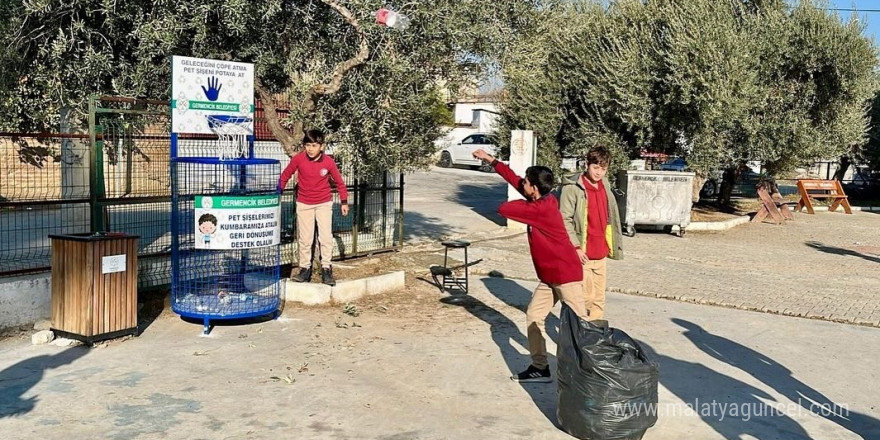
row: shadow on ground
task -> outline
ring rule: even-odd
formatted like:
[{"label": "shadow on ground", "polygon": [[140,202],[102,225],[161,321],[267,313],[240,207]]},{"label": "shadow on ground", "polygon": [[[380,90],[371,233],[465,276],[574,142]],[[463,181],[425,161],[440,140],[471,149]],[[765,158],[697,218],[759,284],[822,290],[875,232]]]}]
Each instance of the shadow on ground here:
[{"label": "shadow on ground", "polygon": [[853,250],[826,245],[822,243],[814,241],[808,241],[804,243],[810,247],[822,252],[839,255],[859,257],[872,262],[880,263],[880,257],[871,256]]},{"label": "shadow on ground", "polygon": [[[509,306],[513,307],[519,310],[523,313],[522,320],[525,321],[525,314],[533,292],[524,288],[514,281],[500,277],[483,278],[482,280],[488,291]],[[552,313],[547,316],[544,327],[547,338],[557,343],[558,341],[560,322],[559,317]]]},{"label": "shadow on ground", "polygon": [[[443,297],[440,301],[446,304],[462,307],[476,317],[489,324],[491,336],[506,363],[509,374],[514,374],[526,368],[529,364],[529,357],[521,355],[521,351],[528,351],[528,340],[519,330],[516,324],[502,313],[487,305],[473,296],[460,294]],[[541,412],[554,426],[559,427],[556,421],[556,386],[552,383],[523,383],[523,388]],[[521,296],[528,291],[510,281],[516,288],[499,292],[492,292],[497,296]],[[489,282],[486,287],[497,290],[505,285]],[[551,365],[551,370],[554,370],[556,356],[549,354],[548,359]]]},{"label": "shadow on ground", "polygon": [[456,197],[455,202],[469,208],[474,212],[493,222],[499,226],[506,226],[506,220],[498,214],[497,210],[501,203],[507,200],[507,182],[500,182],[489,185],[480,185],[466,184],[458,186],[456,193]]},{"label": "shadow on ground", "polygon": [[0,371],[0,418],[21,416],[28,413],[34,409],[39,400],[37,396],[23,397],[29,390],[42,380],[46,370],[53,369],[73,362],[88,353],[89,348],[85,346],[74,346],[52,355],[42,355],[24,360]]},{"label": "shadow on ground", "polygon": [[811,438],[796,421],[784,414],[774,414],[775,407],[764,402],[775,400],[769,394],[744,382],[716,371],[700,363],[686,361],[659,354],[648,344],[643,341],[638,341],[651,359],[655,359],[660,365],[660,384],[684,402],[682,407],[666,407],[661,404],[658,408],[658,415],[661,419],[665,417],[682,417],[688,414],[696,415],[725,439],[751,438],[764,439],[774,438],[790,440],[806,440]]},{"label": "shadow on ground", "polygon": [[[771,358],[734,341],[708,332],[700,326],[689,321],[675,318],[671,321],[687,330],[682,334],[702,351],[716,359],[739,369],[765,384],[798,405],[806,411],[835,423],[865,439],[880,439],[880,421],[869,416],[852,411],[834,402],[818,391],[794,377],[789,369]],[[774,421],[780,416],[775,415]],[[758,435],[757,438],[765,438]]]},{"label": "shadow on ground", "polygon": [[440,241],[452,235],[454,232],[453,228],[442,219],[435,217],[426,216],[418,212],[404,211],[404,239],[406,242],[427,240],[428,241]]},{"label": "shadow on ground", "polygon": [[138,312],[137,320],[138,334],[143,334],[146,330],[165,310],[166,301],[170,295],[170,291],[164,290],[152,290],[154,291],[138,292],[138,302],[144,305]]},{"label": "shadow on ground", "polygon": [[[528,350],[528,339],[519,329],[516,323],[502,313],[469,295],[459,294],[445,297],[440,302],[462,307],[476,317],[490,325],[490,333],[504,360],[511,375],[525,369],[530,363],[529,357],[520,353]],[[484,277],[483,282],[491,293],[506,303],[524,312],[532,293],[511,280]],[[556,389],[554,383],[523,383],[522,387],[529,395],[537,407],[552,424],[559,428],[556,416]],[[558,336],[558,318],[551,314],[553,324],[547,326],[553,328],[553,340]],[[555,371],[555,355],[548,352],[548,360],[551,365],[551,371]],[[525,321],[525,312],[521,317]]]}]

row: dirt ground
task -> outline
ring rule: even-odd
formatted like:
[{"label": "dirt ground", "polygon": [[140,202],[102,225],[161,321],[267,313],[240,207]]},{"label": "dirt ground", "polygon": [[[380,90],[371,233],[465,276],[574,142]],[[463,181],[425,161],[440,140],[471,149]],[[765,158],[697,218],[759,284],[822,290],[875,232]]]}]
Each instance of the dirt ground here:
[{"label": "dirt ground", "polygon": [[[469,295],[442,293],[430,281],[429,266],[443,263],[443,247],[435,242],[407,246],[404,250],[333,263],[339,280],[398,270],[406,270],[406,289],[342,304],[310,307],[289,303],[278,320],[218,324],[208,337],[201,336],[201,323],[183,320],[169,309],[166,292],[142,293],[141,336],[99,343],[95,348],[30,346],[30,330],[19,331],[0,343],[0,430],[3,440],[46,438],[170,439],[213,438],[238,439],[391,439],[570,438],[556,426],[556,386],[520,385],[507,379],[528,362],[524,311],[535,282],[523,232],[492,232],[470,237],[471,291]],[[661,366],[660,403],[667,410],[644,438],[652,440],[753,438],[770,439],[834,438],[839,439],[880,438],[876,397],[871,384],[880,380],[875,354],[880,335],[872,328],[613,293],[608,295],[608,318],[656,352]],[[699,287],[707,292],[727,295],[736,290],[756,291],[768,297],[779,296],[768,290],[751,288],[748,281],[769,279],[763,271],[736,269],[757,255],[747,252],[757,242],[781,261],[831,261],[850,272],[865,292],[876,292],[873,259],[818,251],[802,243],[805,239],[873,256],[877,251],[875,214],[802,216],[788,226],[746,225],[719,235],[695,234],[682,238],[653,232],[626,239],[628,257],[611,268],[610,285],[670,293]],[[698,401],[761,409],[784,404],[795,412],[746,420],[725,414],[684,416],[676,410]],[[802,407],[801,395],[825,405],[848,405],[852,418],[823,417]],[[790,271],[772,270],[780,279],[771,286],[818,285],[825,274],[802,273],[795,282],[783,276]],[[548,350],[554,353],[559,324],[556,313],[547,318]],[[461,265],[460,252],[450,252],[450,265]],[[811,355],[818,351],[831,354],[827,363]],[[815,297],[800,291],[796,304]],[[849,296],[859,293],[852,285],[843,285]],[[838,227],[853,237],[839,238]],[[853,365],[861,365],[859,374],[851,374]],[[502,272],[515,279],[492,276]]]},{"label": "dirt ground", "polygon": [[[402,270],[406,271],[406,290],[377,296],[369,296],[354,302],[356,310],[368,311],[394,318],[420,315],[432,312],[435,301],[424,301],[427,296],[435,297],[439,289],[434,285],[428,268],[433,265],[442,265],[443,261],[442,249],[427,245],[409,247],[403,252],[388,252],[366,257],[338,262],[334,263],[334,276],[339,280],[363,278],[379,274]],[[139,301],[142,305],[139,312],[139,323],[143,326],[149,325],[154,319],[180,319],[170,308],[170,291],[166,289],[149,292],[140,292]],[[3,329],[0,333],[0,340],[11,339],[28,340],[35,331],[32,325],[22,325]],[[305,308],[329,310],[339,306],[301,306]],[[448,265],[453,266],[461,265],[462,261],[450,256]],[[312,280],[315,284],[320,282],[320,273],[314,273]],[[282,268],[282,276],[289,276],[290,268]],[[284,307],[298,307],[289,303]],[[426,308],[425,303],[433,306]]]},{"label": "dirt ground", "polygon": [[[217,325],[209,337],[201,337],[201,324],[186,322],[165,308],[156,316],[144,315],[148,327],[140,337],[109,341],[94,348],[38,346],[12,340],[0,341],[0,380],[11,387],[0,398],[0,428],[4,440],[47,438],[84,439],[277,439],[281,438],[338,439],[568,439],[556,423],[556,387],[551,384],[519,385],[506,378],[527,362],[523,311],[534,283],[475,276],[471,295],[446,295],[420,278],[426,271],[409,274],[405,291],[365,298],[346,305],[311,307],[288,305],[279,320]],[[869,384],[877,380],[877,372],[871,367],[852,378],[842,373],[848,366],[868,359],[852,347],[835,350],[835,362],[815,366],[806,351],[854,341],[876,344],[878,335],[871,329],[622,295],[608,297],[618,325],[660,354],[661,372],[660,402],[670,409],[645,436],[646,440],[750,438],[775,439],[835,438],[840,439],[874,438],[876,416]],[[797,406],[798,391],[824,403],[850,404],[854,422],[823,418],[808,412],[746,421],[741,418],[676,414],[674,409],[694,402],[715,401],[762,408],[781,402]],[[431,248],[421,253],[386,254],[358,270],[373,270],[380,262],[400,260],[400,264],[421,265],[438,257]],[[548,350],[554,354],[559,319],[548,317]],[[755,334],[743,334],[746,326]]]}]

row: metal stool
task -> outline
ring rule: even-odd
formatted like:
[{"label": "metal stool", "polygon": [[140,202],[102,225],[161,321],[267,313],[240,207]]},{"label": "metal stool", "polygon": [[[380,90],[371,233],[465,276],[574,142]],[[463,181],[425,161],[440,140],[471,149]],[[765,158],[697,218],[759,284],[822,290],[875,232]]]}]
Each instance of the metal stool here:
[{"label": "metal stool", "polygon": [[[472,243],[462,240],[452,240],[440,243],[445,247],[443,266],[432,266],[430,269],[435,284],[443,291],[447,286],[452,288],[456,287],[466,293],[468,293],[468,265],[469,267],[467,248]],[[448,267],[448,252],[450,248],[464,250],[464,265],[452,268]],[[464,277],[455,276],[454,269],[460,269],[464,268]]]}]

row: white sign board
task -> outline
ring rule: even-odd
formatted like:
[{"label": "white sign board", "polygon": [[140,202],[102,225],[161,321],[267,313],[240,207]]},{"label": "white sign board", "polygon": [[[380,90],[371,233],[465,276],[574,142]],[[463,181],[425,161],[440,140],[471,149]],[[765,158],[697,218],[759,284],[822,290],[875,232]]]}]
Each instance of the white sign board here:
[{"label": "white sign board", "polygon": [[207,115],[251,117],[249,131],[253,134],[254,92],[254,64],[176,56],[172,56],[172,133],[194,133],[209,134],[213,133],[208,124]]},{"label": "white sign board", "polygon": [[[518,175],[524,178],[526,169],[536,164],[536,141],[532,130],[513,130],[511,133],[511,143],[509,167]],[[516,189],[508,184],[508,200],[525,199]],[[507,219],[507,228],[525,230],[525,225],[515,221]]]},{"label": "white sign board", "polygon": [[244,249],[278,245],[280,241],[280,225],[281,213],[278,195],[260,195],[256,196],[195,196],[195,249]]},{"label": "white sign board", "polygon": [[107,274],[125,271],[126,267],[126,254],[119,254],[121,255],[106,256],[102,257],[102,274]]}]

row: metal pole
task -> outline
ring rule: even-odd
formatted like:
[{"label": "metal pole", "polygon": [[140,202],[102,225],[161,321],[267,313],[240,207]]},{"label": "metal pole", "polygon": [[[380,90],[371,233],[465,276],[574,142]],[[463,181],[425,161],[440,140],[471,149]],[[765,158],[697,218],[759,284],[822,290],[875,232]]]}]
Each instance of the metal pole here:
[{"label": "metal pole", "polygon": [[354,180],[353,193],[354,204],[352,224],[352,250],[351,255],[356,255],[357,253],[358,235],[359,231],[358,224],[360,220],[359,217],[359,197],[360,199],[358,179],[355,176]]},{"label": "metal pole", "polygon": [[400,197],[398,214],[399,234],[399,247],[403,248],[404,240],[404,174],[401,172],[399,176],[399,199]]},{"label": "metal pole", "polygon": [[89,199],[90,211],[90,228],[92,233],[101,232],[106,230],[106,224],[103,206],[99,200],[106,196],[103,186],[103,135],[100,143],[97,139],[98,132],[103,130],[96,122],[97,97],[93,95],[89,100],[89,133],[91,146],[90,151],[89,171],[90,181]]},{"label": "metal pole", "polygon": [[172,299],[176,298],[178,293],[179,275],[179,235],[180,233],[178,208],[180,205],[177,162],[178,133],[171,131],[170,138],[170,163],[171,197],[171,273]]},{"label": "metal pole", "polygon": [[382,205],[381,209],[382,215],[382,228],[381,232],[382,240],[382,246],[384,249],[387,245],[387,232],[386,234],[387,226],[387,194],[389,189],[388,186],[388,172],[383,170],[382,177],[383,180],[382,185],[382,191],[381,195]]}]

